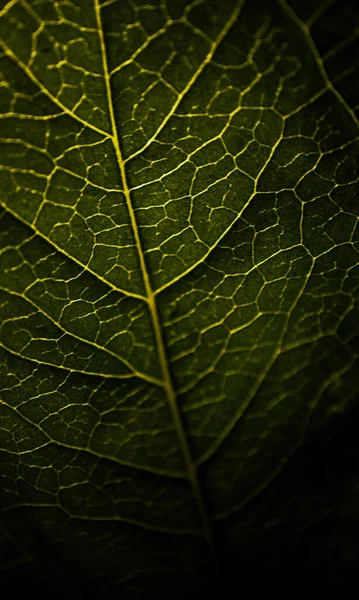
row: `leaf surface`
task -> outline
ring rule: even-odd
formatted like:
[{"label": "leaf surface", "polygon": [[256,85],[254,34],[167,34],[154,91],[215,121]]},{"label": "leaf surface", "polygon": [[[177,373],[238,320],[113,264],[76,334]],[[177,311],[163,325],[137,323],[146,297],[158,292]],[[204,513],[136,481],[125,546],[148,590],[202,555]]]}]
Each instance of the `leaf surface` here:
[{"label": "leaf surface", "polygon": [[[277,514],[272,499],[259,531],[266,531],[274,521],[293,521],[298,502],[312,493],[313,480],[296,489],[297,454],[336,417],[354,406],[358,391],[358,124],[356,47],[358,11],[346,9],[333,29],[340,2],[210,0],[133,2],[122,0],[60,2],[13,0],[0,2],[1,72],[0,223],[1,495],[5,548],[14,547],[15,557],[7,562],[16,573],[24,565],[62,563],[133,595],[165,587],[174,578],[184,591],[205,570],[208,552],[241,556],[255,516],[268,498],[296,498],[289,513]],[[316,507],[296,520],[297,531],[338,507],[329,489]],[[288,550],[284,541],[277,556]]]}]

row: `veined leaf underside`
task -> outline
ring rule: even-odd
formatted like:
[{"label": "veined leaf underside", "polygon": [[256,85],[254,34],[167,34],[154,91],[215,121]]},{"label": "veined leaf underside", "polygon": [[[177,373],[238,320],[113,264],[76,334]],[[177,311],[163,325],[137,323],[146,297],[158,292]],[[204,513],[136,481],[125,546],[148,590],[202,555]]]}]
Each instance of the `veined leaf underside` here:
[{"label": "veined leaf underside", "polygon": [[[62,2],[11,0],[0,3],[1,68],[1,200],[0,343],[2,367],[0,403],[5,515],[27,506],[68,519],[126,524],[138,530],[203,538],[213,547],[211,528],[237,515],[277,479],[309,433],[351,403],[357,392],[356,318],[358,285],[357,112],[347,84],[356,69],[355,62],[339,73],[343,51],[357,40],[357,30],[328,50],[318,31],[337,2],[323,2],[312,8],[301,8],[296,1],[209,0],[132,2],[119,0]],[[127,545],[123,528],[116,539],[121,549]]]}]

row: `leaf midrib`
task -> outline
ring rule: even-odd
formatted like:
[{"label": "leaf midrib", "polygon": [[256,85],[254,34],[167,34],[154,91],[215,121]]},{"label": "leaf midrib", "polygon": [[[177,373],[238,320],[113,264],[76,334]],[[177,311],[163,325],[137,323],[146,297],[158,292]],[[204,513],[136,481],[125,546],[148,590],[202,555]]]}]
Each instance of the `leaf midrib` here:
[{"label": "leaf midrib", "polygon": [[209,518],[203,497],[196,467],[192,457],[184,426],[177,402],[177,397],[170,371],[158,310],[156,298],[151,283],[146,263],[138,226],[132,202],[130,191],[127,180],[127,174],[118,135],[113,103],[104,30],[102,22],[99,0],[94,0],[94,6],[99,36],[103,70],[111,127],[111,137],[115,151],[123,187],[124,195],[138,254],[139,261],[146,294],[146,298],[151,318],[163,380],[163,387],[167,402],[171,412],[177,435],[186,467],[188,480],[191,486],[200,521],[202,535],[212,547],[212,537]]}]

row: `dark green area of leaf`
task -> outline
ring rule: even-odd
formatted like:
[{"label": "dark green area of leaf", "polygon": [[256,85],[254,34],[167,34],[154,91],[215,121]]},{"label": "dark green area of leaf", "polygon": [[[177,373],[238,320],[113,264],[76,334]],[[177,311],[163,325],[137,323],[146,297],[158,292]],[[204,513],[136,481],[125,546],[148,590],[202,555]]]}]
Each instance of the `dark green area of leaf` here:
[{"label": "dark green area of leaf", "polygon": [[359,455],[357,445],[359,382],[359,213],[358,78],[359,11],[350,2],[282,0],[104,0],[64,2],[0,0],[0,362],[0,539],[1,591],[79,597],[121,594],[123,598],[201,596],[205,594],[313,598],[336,590],[343,598],[355,579],[359,557]]}]

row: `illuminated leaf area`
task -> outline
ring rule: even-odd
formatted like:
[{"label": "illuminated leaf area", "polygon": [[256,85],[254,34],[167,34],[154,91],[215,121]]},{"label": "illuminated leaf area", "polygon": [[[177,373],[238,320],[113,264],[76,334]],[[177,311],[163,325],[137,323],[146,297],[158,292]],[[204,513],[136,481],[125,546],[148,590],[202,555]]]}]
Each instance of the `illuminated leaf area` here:
[{"label": "illuminated leaf area", "polygon": [[147,592],[170,598],[191,592],[200,594],[233,580],[243,597],[247,577],[254,591],[281,573],[297,573],[299,581],[324,566],[334,579],[350,572],[357,560],[359,456],[355,443],[358,390],[359,313],[358,212],[359,10],[347,2],[334,0],[0,0],[0,206],[0,480],[2,585],[12,590],[41,585],[43,590],[98,590],[122,593],[121,598],[143,598]]}]

